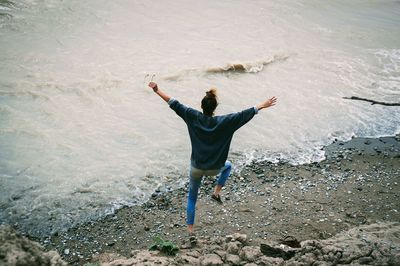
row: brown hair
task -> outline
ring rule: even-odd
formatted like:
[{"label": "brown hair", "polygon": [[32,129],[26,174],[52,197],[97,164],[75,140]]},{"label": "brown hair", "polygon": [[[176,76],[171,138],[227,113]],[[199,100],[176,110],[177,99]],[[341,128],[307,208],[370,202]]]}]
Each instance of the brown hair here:
[{"label": "brown hair", "polygon": [[205,95],[201,102],[201,106],[203,110],[204,115],[208,116],[212,116],[218,104],[217,101],[217,97],[216,90],[215,88],[211,88],[210,90],[206,92],[206,97]]}]

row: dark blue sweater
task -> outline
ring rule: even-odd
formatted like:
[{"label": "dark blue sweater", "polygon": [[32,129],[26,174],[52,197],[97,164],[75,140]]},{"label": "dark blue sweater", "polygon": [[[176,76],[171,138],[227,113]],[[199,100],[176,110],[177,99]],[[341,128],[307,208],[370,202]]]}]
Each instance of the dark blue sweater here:
[{"label": "dark blue sweater", "polygon": [[196,110],[182,104],[177,100],[171,98],[168,103],[171,109],[172,109],[184,120],[187,125],[190,137],[192,148],[191,161],[191,165],[196,168],[206,170],[210,170],[219,169],[223,167],[228,156],[230,145],[234,132],[253,118],[257,112],[257,108],[253,107],[240,112],[219,116],[207,116]]}]

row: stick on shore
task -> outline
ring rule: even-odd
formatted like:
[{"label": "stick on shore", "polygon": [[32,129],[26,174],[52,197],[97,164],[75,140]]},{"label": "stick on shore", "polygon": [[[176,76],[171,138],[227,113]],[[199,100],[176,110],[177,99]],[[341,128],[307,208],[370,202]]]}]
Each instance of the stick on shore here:
[{"label": "stick on shore", "polygon": [[371,102],[371,105],[377,104],[387,106],[400,106],[400,103],[392,103],[377,101],[365,98],[363,98],[355,96],[350,96],[352,97],[343,97],[343,99],[355,100],[359,100],[364,101]]}]

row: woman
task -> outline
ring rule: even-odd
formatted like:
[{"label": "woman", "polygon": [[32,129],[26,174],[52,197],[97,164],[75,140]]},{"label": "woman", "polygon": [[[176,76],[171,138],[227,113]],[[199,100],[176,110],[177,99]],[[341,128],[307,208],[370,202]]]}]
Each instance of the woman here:
[{"label": "woman", "polygon": [[189,235],[193,235],[194,230],[195,208],[198,192],[201,182],[203,176],[210,176],[219,174],[216,187],[211,198],[221,204],[220,192],[230,174],[231,168],[231,164],[227,159],[230,145],[234,132],[249,121],[261,110],[275,105],[277,98],[273,97],[265,101],[254,107],[249,108],[240,112],[219,116],[214,116],[214,112],[218,104],[215,89],[211,89],[201,101],[201,105],[203,113],[182,104],[177,100],[172,98],[158,88],[157,83],[151,82],[147,85],[157,94],[168,103],[171,108],[184,120],[187,125],[190,137],[192,149],[189,188],[187,206],[187,223]]}]

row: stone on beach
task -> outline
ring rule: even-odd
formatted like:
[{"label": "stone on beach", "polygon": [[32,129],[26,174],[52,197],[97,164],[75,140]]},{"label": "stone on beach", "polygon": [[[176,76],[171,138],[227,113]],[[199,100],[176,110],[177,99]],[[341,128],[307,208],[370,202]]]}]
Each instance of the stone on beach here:
[{"label": "stone on beach", "polygon": [[301,243],[302,248],[297,252],[293,258],[287,261],[285,265],[298,265],[298,263],[321,265],[326,262],[331,265],[342,264],[348,264],[361,265],[371,263],[375,265],[400,265],[399,257],[400,253],[400,223],[380,223],[357,227],[341,233],[332,238],[324,240],[308,240]]},{"label": "stone on beach", "polygon": [[0,265],[14,266],[37,266],[47,265],[52,266],[63,266],[68,264],[61,259],[60,255],[55,251],[45,252],[43,247],[39,244],[28,239],[24,237],[19,234],[9,226],[0,226]]},{"label": "stone on beach", "polygon": [[216,254],[206,254],[200,258],[201,264],[203,266],[212,266],[223,265],[223,262],[220,257]]}]

